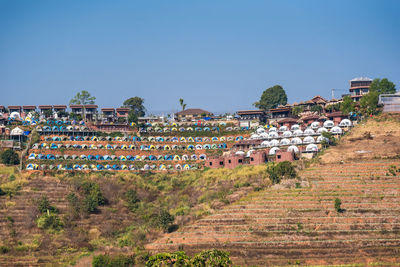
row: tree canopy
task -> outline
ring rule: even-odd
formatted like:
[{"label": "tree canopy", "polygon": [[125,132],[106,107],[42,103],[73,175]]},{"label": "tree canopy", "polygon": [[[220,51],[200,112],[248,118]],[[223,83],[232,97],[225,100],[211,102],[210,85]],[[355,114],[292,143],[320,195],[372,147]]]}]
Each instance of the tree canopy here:
[{"label": "tree canopy", "polygon": [[267,89],[263,92],[259,101],[254,103],[254,106],[260,109],[268,110],[272,108],[275,108],[280,105],[284,105],[287,104],[287,97],[286,93],[283,88],[279,85],[274,86]]},{"label": "tree canopy", "polygon": [[355,104],[351,97],[349,96],[345,96],[343,99],[343,101],[340,106],[340,109],[342,113],[347,115],[348,114],[355,111]]},{"label": "tree canopy", "polygon": [[92,96],[91,95],[88,91],[84,90],[81,90],[83,91],[77,93],[70,101],[70,105],[80,105],[95,104],[96,97]]},{"label": "tree canopy", "polygon": [[181,97],[179,100],[179,102],[182,108],[182,111],[185,110],[186,106],[186,102],[185,104],[184,101]]},{"label": "tree canopy", "polygon": [[375,91],[372,91],[362,97],[360,101],[360,110],[363,115],[372,115],[377,113],[378,109],[377,110],[379,98],[379,93]]},{"label": "tree canopy", "polygon": [[128,99],[123,102],[123,106],[126,107],[130,108],[128,119],[129,122],[137,122],[138,117],[141,117],[145,115],[144,99],[140,97],[136,96],[137,97],[132,97]]},{"label": "tree canopy", "polygon": [[374,79],[370,86],[369,90],[372,92],[376,92],[379,94],[391,94],[396,93],[396,91],[395,84],[387,79],[387,78],[380,79],[376,78],[378,79]]}]

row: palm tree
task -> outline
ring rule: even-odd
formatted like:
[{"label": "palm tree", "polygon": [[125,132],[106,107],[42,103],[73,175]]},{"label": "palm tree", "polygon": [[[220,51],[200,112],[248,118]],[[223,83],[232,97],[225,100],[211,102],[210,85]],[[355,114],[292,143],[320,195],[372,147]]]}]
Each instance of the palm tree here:
[{"label": "palm tree", "polygon": [[183,99],[181,98],[180,97],[179,101],[182,108],[182,111],[185,110],[186,106],[186,104],[185,104]]}]

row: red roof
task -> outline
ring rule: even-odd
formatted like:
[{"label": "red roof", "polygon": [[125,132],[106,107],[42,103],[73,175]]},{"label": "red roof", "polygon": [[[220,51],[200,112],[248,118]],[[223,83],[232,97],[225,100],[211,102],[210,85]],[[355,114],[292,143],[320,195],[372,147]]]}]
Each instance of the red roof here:
[{"label": "red roof", "polygon": [[65,109],[68,107],[65,105],[53,105],[53,108],[58,109]]},{"label": "red roof", "polygon": [[269,111],[273,113],[275,112],[279,112],[290,111],[293,109],[290,107],[279,107],[281,108],[270,109]]},{"label": "red roof", "polygon": [[30,105],[26,105],[28,106],[23,106],[23,109],[36,109],[36,106]]},{"label": "red roof", "polygon": [[115,109],[113,108],[102,108],[101,110],[102,112],[107,111],[115,111]]},{"label": "red roof", "polygon": [[335,111],[337,112],[333,112],[325,115],[329,118],[334,117],[345,117],[348,115],[344,115],[341,111]]},{"label": "red roof", "polygon": [[127,108],[119,107],[121,108],[116,108],[116,111],[119,112],[123,111],[127,112],[131,109]]},{"label": "red roof", "polygon": [[52,109],[52,105],[39,105],[39,108],[42,109]]},{"label": "red roof", "polygon": [[21,106],[8,106],[8,109],[21,109]]},{"label": "red roof", "polygon": [[236,112],[238,113],[236,114],[241,115],[246,115],[250,114],[248,115],[259,114],[265,114],[265,111],[263,110],[241,110]]}]

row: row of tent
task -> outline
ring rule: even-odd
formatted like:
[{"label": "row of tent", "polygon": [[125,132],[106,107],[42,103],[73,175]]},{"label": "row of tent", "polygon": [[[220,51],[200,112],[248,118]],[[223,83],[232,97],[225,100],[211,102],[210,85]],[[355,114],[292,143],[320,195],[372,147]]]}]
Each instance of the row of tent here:
[{"label": "row of tent", "polygon": [[47,136],[43,139],[48,142],[55,141],[115,141],[122,141],[145,142],[203,142],[234,141],[239,141],[245,138],[242,136],[232,136],[224,137],[226,136],[219,137],[213,136],[215,137],[175,137],[177,136],[171,137],[152,136],[146,137],[140,137],[136,136],[130,137],[114,137],[108,136],[104,137],[100,136],[99,137],[95,136]]},{"label": "row of tent", "polygon": [[212,144],[199,144],[195,145],[191,144],[187,145],[142,145],[139,146],[122,144],[123,145],[114,145],[108,144],[104,145],[100,144],[97,145],[93,144],[62,144],[50,143],[52,144],[43,143],[39,144],[37,143],[32,145],[32,149],[53,149],[55,150],[64,148],[69,149],[97,149],[120,150],[186,150],[219,149],[226,149],[228,148],[226,143]]},{"label": "row of tent", "polygon": [[[308,146],[307,144],[305,151],[308,152],[318,152],[318,146],[315,144],[309,144]],[[299,153],[299,151],[300,151],[298,147],[294,145],[292,145],[287,148],[287,150],[288,152]],[[269,155],[274,155],[277,153],[275,152],[281,151],[281,148],[277,147],[272,147],[269,151]]]},{"label": "row of tent", "polygon": [[47,126],[36,126],[36,130],[40,132],[62,132],[81,131],[86,131],[89,129],[85,126],[81,126],[77,125],[73,126],[72,125],[66,126],[60,126],[54,125],[56,126],[51,126],[45,125]]},{"label": "row of tent", "polygon": [[[217,127],[179,127],[181,128],[175,127],[153,127],[144,127],[139,129],[139,132],[143,133],[152,132],[160,133],[177,132],[193,132],[191,131],[200,132],[202,131],[207,132],[213,131],[215,132],[219,132],[221,128]],[[227,127],[223,129],[226,131],[247,131],[251,129],[248,127]]]},{"label": "row of tent", "polygon": [[279,140],[275,139],[269,140],[271,141],[266,140],[261,143],[260,146],[263,147],[270,147],[281,146],[296,145],[309,144],[320,143],[324,141],[329,143],[329,139],[321,135],[317,137],[317,139],[311,136],[306,136],[306,137],[302,139],[298,137],[295,137],[291,139],[285,138]]},{"label": "row of tent", "polygon": [[147,171],[154,170],[179,170],[177,171],[186,170],[193,170],[198,169],[198,165],[191,165],[187,164],[181,165],[182,164],[170,165],[161,164],[156,166],[155,164],[151,165],[147,164],[140,168],[140,167],[133,165],[120,165],[116,164],[112,165],[94,164],[85,164],[81,165],[77,164],[69,165],[61,165],[63,164],[55,165],[44,165],[46,164],[41,165],[33,163],[29,163],[26,167],[26,170],[71,170],[71,171],[90,170],[94,171],[107,170],[115,171],[122,170],[149,170]]},{"label": "row of tent", "polygon": [[[256,133],[260,134],[266,132],[266,129],[268,129],[268,132],[284,132],[289,130],[292,131],[301,130],[302,126],[298,124],[294,124],[289,128],[288,126],[284,125],[278,128],[276,127],[270,127],[267,125],[263,127],[259,127],[256,129]],[[317,121],[313,122],[307,127],[305,128],[310,128],[314,130],[318,130],[317,129],[322,127],[330,129],[331,128],[335,127],[335,123],[331,120],[327,120],[322,123]],[[336,126],[340,127],[345,128],[354,126],[353,125],[353,123],[348,119],[344,119]]]},{"label": "row of tent", "polygon": [[[225,122],[211,122],[203,121],[199,121],[194,123],[189,125],[193,126],[225,126],[228,124]],[[170,123],[162,123],[156,122],[154,123],[145,123],[145,127],[157,127],[164,126],[175,127],[179,127],[180,125],[174,122]],[[187,126],[189,124],[185,124],[187,128]]]},{"label": "row of tent", "polygon": [[48,125],[52,126],[55,125],[61,126],[62,125],[85,125],[85,123],[82,119],[82,121],[70,120],[39,120],[34,118],[26,117],[25,120],[22,121],[22,124],[27,126],[30,125]]},{"label": "row of tent", "polygon": [[289,138],[295,136],[299,137],[301,136],[305,136],[320,135],[324,132],[329,132],[333,134],[343,134],[343,129],[337,126],[333,126],[329,131],[327,128],[323,127],[318,128],[316,131],[312,128],[308,128],[303,131],[301,129],[293,130],[294,131],[287,130],[281,133],[274,131],[258,131],[250,136],[250,139],[262,139],[283,138]]},{"label": "row of tent", "polygon": [[85,154],[79,155],[63,155],[45,154],[41,154],[31,153],[28,157],[29,160],[78,160],[76,159],[85,160],[97,160],[106,161],[110,160],[131,161],[144,161],[149,160],[153,161],[157,160],[162,161],[167,161],[171,160],[175,161],[204,160],[208,159],[205,154],[195,155],[197,154],[187,155],[147,155],[149,156],[144,155],[140,156],[130,155],[122,155],[118,156],[112,155],[83,155]]}]

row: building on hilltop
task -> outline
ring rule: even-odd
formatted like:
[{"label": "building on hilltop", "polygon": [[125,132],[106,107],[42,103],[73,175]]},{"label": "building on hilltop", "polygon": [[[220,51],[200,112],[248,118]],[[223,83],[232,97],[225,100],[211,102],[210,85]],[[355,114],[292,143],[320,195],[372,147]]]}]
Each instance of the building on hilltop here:
[{"label": "building on hilltop", "polygon": [[239,127],[250,127],[257,126],[261,123],[266,123],[267,117],[267,113],[263,110],[241,110],[236,112],[239,117]]},{"label": "building on hilltop", "polygon": [[360,78],[355,78],[351,80],[350,81],[350,90],[349,88],[350,95],[353,100],[353,101],[358,102],[361,98],[361,97],[369,92],[369,88],[373,80],[367,77],[358,77]]},{"label": "building on hilltop", "polygon": [[200,119],[203,117],[209,117],[213,115],[211,112],[201,109],[195,108],[191,108],[193,109],[188,109],[175,113],[175,118],[179,121],[190,121]]},{"label": "building on hilltop", "polygon": [[381,94],[379,97],[379,104],[383,105],[383,112],[390,113],[400,113],[400,92],[395,93],[397,94]]}]

